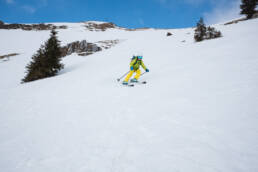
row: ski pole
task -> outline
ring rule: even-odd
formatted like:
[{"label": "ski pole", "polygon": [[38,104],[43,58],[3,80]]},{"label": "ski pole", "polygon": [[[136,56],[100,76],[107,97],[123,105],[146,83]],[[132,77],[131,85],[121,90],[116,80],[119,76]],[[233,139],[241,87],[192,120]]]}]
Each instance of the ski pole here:
[{"label": "ski pole", "polygon": [[148,72],[145,72],[140,75],[141,76],[147,73]]},{"label": "ski pole", "polygon": [[128,72],[124,74],[124,75],[117,79],[118,82],[130,72],[129,70]]}]

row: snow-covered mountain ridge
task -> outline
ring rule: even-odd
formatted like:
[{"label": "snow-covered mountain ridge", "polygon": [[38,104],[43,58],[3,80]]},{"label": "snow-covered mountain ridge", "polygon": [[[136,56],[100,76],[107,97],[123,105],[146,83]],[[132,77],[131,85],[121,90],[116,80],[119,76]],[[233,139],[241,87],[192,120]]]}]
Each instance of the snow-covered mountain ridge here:
[{"label": "snow-covered mountain ridge", "polygon": [[[230,25],[214,25],[223,34],[222,38],[197,43],[193,41],[194,28],[159,30],[151,29],[145,30],[129,31],[125,29],[111,28],[104,31],[91,31],[85,28],[85,23],[66,23],[68,29],[58,29],[58,37],[63,46],[75,41],[86,40],[93,43],[108,40],[120,40],[118,44],[109,49],[101,51],[89,56],[83,57],[73,54],[62,59],[65,67],[58,76],[37,81],[26,84],[20,84],[20,80],[24,77],[25,67],[41,44],[49,38],[50,31],[0,30],[0,55],[18,53],[19,55],[10,57],[7,61],[0,59],[0,171],[11,172],[72,172],[108,171],[113,172],[158,172],[162,171],[205,172],[256,172],[258,168],[257,162],[258,156],[258,94],[257,90],[258,82],[258,58],[257,51],[258,39],[257,35],[258,19],[254,19]],[[147,81],[147,85],[137,85],[133,88],[124,87],[115,80],[129,70],[129,64],[132,54],[139,51],[143,53],[145,65],[150,69],[150,73],[143,75],[141,79]],[[172,32],[172,36],[166,37],[167,32]]]},{"label": "snow-covered mountain ridge", "polygon": [[35,23],[11,23],[6,23],[0,20],[0,29],[6,29],[10,30],[11,29],[21,29],[27,31],[39,31],[57,29],[66,29],[69,27],[71,28],[80,24],[80,27],[84,27],[84,29],[91,31],[105,31],[109,29],[118,29],[130,31],[145,30],[150,28],[145,28],[131,29],[117,26],[117,25],[111,22],[90,21],[81,22],[77,23],[60,23],[62,22],[56,23],[39,23],[41,24]]}]

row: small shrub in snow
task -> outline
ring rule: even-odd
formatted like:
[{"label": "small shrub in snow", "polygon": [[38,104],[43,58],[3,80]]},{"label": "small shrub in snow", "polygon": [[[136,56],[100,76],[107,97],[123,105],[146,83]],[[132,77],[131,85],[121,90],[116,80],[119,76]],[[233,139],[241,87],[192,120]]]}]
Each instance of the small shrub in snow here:
[{"label": "small shrub in snow", "polygon": [[207,29],[206,34],[206,39],[212,39],[217,38],[222,36],[221,32],[216,30],[215,29],[215,28],[209,26]]},{"label": "small shrub in snow", "polygon": [[209,26],[207,29],[204,23],[202,17],[199,22],[197,24],[197,28],[195,30],[194,38],[196,42],[199,42],[204,40],[205,39],[212,39],[217,38],[222,36],[221,32],[216,30],[215,28]]},{"label": "small shrub in snow", "polygon": [[38,50],[36,54],[34,54],[32,58],[32,62],[26,66],[27,70],[27,74],[23,80],[22,78],[22,82],[28,82],[48,77],[55,76],[64,66],[65,65],[61,64],[61,60],[62,56],[61,57],[60,40],[59,42],[56,36],[57,32],[54,30],[51,31],[51,36],[44,45],[43,44],[39,50]]}]

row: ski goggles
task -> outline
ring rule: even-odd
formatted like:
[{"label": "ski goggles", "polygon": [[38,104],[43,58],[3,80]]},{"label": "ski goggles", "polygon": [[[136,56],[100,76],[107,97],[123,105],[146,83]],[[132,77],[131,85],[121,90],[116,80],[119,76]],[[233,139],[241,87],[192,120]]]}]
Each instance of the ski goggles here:
[{"label": "ski goggles", "polygon": [[138,58],[137,56],[138,60],[142,60],[142,56],[138,56]]}]

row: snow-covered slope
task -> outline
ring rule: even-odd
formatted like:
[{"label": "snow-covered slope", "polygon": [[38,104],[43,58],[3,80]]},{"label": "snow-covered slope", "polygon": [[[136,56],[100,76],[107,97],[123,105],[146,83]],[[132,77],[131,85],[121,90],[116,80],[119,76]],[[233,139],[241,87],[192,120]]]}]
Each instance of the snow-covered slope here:
[{"label": "snow-covered slope", "polygon": [[[20,80],[24,77],[25,67],[30,60],[32,55],[49,36],[49,31],[0,30],[0,55],[19,52],[19,56],[10,57],[9,61],[0,60],[0,171],[7,172],[146,172],[167,172],[171,171],[192,172],[258,172],[258,73],[257,37],[258,19],[231,25],[216,25],[217,29],[222,31],[224,37],[199,43],[193,43],[193,29],[129,31],[118,29],[109,29],[103,32],[95,32],[87,31],[82,23],[71,24],[67,23],[69,29],[59,30],[58,36],[63,45],[78,40],[85,39],[90,42],[120,39],[121,43],[110,49],[85,57],[80,57],[75,54],[64,58],[65,69],[61,71],[58,76],[25,84],[20,84]],[[143,75],[142,79],[149,82],[145,85],[137,85],[133,88],[123,87],[115,80],[129,69],[130,56],[137,51],[143,52],[145,65],[150,69],[150,73]],[[165,37],[168,31],[174,34],[170,37]]]}]

